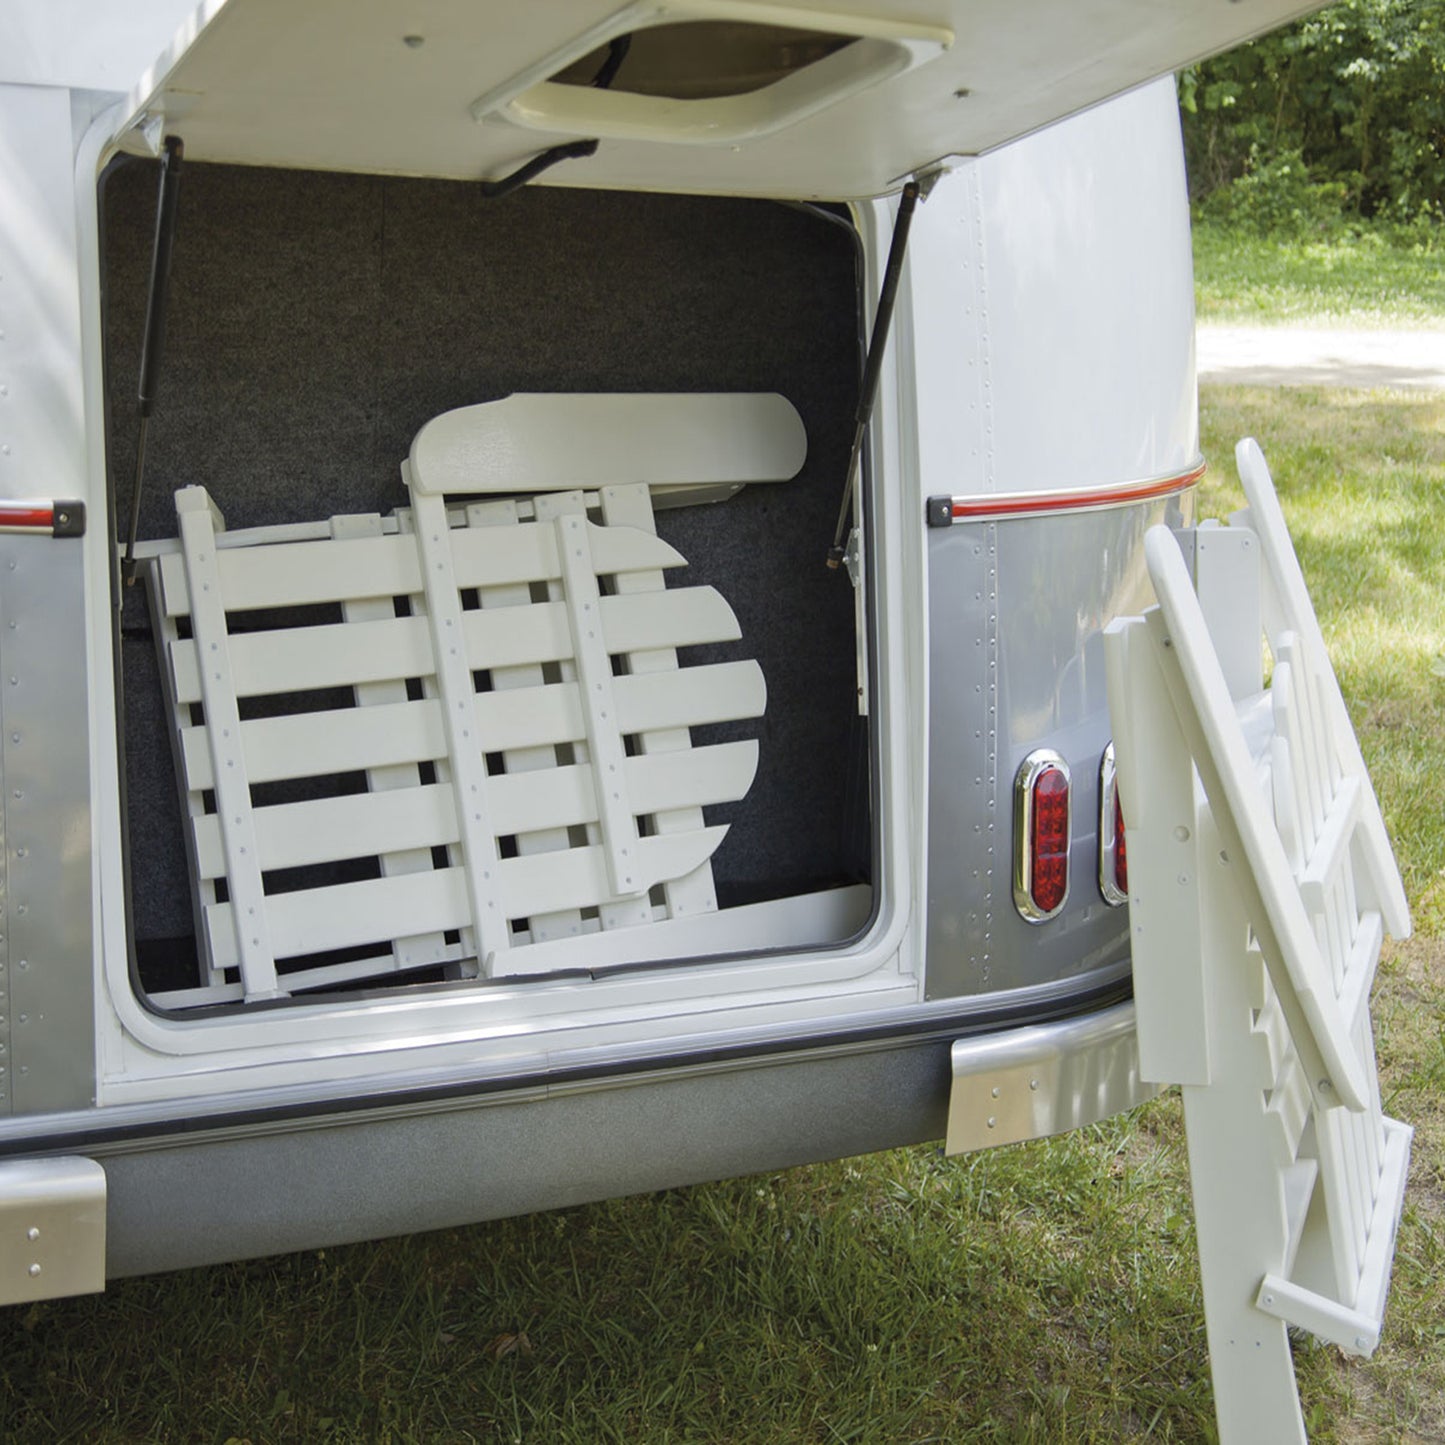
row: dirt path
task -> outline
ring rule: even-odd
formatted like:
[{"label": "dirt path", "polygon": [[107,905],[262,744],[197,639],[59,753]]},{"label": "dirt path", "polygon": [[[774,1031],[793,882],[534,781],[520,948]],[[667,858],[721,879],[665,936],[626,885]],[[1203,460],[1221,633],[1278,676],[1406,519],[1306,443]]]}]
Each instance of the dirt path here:
[{"label": "dirt path", "polygon": [[1350,330],[1202,325],[1197,328],[1197,365],[1199,381],[1247,385],[1303,385],[1420,390],[1445,390],[1445,330]]}]

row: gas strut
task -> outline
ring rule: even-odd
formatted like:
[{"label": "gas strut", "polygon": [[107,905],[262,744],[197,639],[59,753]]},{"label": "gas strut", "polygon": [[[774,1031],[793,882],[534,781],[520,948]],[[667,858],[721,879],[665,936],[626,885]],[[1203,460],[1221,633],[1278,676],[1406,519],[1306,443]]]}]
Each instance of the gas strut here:
[{"label": "gas strut", "polygon": [[855,429],[833,543],[827,558],[827,567],[837,569],[845,557],[844,539],[864,440],[875,402],[882,361],[889,333],[912,217],[920,192],[919,183],[911,180],[903,187],[885,269],[855,415]]},{"label": "gas strut", "polygon": [[135,578],[134,552],[140,516],[148,423],[153,408],[164,343],[171,262],[176,222],[179,176],[184,148],[180,137],[167,136],[162,151],[156,222],[145,327],[143,335],[138,395],[139,427],[131,509],[122,572],[126,586],[133,585]]}]

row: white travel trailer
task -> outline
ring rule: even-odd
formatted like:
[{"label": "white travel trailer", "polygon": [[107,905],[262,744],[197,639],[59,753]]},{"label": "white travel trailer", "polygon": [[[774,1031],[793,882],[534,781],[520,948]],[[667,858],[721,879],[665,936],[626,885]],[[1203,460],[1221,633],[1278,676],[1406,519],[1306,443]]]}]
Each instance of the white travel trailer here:
[{"label": "white travel trailer", "polygon": [[2,1249],[0,1299],[99,1289],[108,1277],[413,1231],[950,1135],[955,1148],[1036,1136],[1096,1119],[1147,1097],[1134,1035],[1125,864],[1103,664],[1105,626],[1152,602],[1142,543],[1152,524],[1189,525],[1198,455],[1188,213],[1170,69],[1310,8],[1289,0],[1233,5],[875,3],[861,11],[734,0],[576,0],[532,6],[362,0],[13,0],[0,19],[0,764],[5,854],[0,998],[0,1223],[40,1231]]}]

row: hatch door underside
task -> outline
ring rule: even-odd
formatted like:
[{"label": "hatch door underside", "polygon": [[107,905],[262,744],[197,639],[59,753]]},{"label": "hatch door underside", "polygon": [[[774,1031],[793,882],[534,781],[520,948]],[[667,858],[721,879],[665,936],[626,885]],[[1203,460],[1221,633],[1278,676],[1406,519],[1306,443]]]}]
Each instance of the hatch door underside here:
[{"label": "hatch door underside", "polygon": [[882,195],[944,157],[987,150],[1315,8],[1298,0],[1066,0],[873,0],[864,11],[811,1],[765,6],[745,0],[556,0],[528,6],[471,0],[430,0],[402,11],[389,0],[207,0],[132,94],[121,136],[160,116],[196,160],[467,179],[498,177],[556,144],[596,138],[597,153],[550,170],[548,183],[632,189],[843,199]]}]

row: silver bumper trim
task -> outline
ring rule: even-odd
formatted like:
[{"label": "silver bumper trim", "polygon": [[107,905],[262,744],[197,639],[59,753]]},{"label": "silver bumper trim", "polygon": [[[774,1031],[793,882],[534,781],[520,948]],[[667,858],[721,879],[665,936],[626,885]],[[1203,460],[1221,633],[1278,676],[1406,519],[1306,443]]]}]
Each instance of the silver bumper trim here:
[{"label": "silver bumper trim", "polygon": [[1133,1002],[1059,1022],[957,1040],[951,1048],[952,1075],[945,1148],[950,1155],[1060,1133],[1126,1110],[1158,1094],[1158,1087],[1140,1080]]}]

